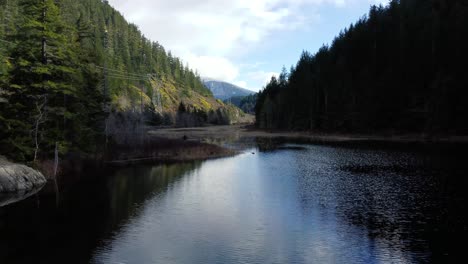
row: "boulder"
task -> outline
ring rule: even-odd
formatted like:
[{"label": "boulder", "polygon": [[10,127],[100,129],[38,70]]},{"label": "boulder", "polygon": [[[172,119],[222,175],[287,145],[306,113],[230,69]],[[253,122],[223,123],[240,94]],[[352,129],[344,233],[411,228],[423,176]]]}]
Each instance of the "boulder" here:
[{"label": "boulder", "polygon": [[0,193],[11,193],[29,191],[42,187],[47,181],[45,177],[39,172],[25,165],[17,164],[9,162],[4,159],[0,158]]}]

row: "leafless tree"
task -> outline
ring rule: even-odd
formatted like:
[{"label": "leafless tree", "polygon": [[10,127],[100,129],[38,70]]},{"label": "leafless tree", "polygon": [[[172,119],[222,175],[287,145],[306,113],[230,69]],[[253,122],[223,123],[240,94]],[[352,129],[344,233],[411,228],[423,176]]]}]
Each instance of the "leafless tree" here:
[{"label": "leafless tree", "polygon": [[36,98],[35,103],[37,114],[33,117],[34,119],[34,128],[33,130],[35,147],[34,156],[34,162],[36,161],[38,152],[39,151],[40,141],[40,137],[39,133],[40,129],[40,125],[45,122],[46,117],[46,113],[45,109],[47,102],[47,96],[45,95],[41,95]]}]

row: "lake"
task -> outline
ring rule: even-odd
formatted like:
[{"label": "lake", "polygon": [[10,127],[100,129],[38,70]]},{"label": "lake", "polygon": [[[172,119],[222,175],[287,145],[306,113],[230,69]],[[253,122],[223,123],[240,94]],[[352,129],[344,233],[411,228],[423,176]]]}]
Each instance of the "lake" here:
[{"label": "lake", "polygon": [[449,151],[421,151],[364,147],[285,144],[275,148],[253,147],[234,157],[192,163],[144,165],[90,172],[79,184],[60,190],[58,197],[45,190],[23,201],[0,208],[0,263],[266,263],[413,263],[450,262],[463,256],[464,244],[457,242],[467,236],[466,199],[468,165],[466,156]]}]

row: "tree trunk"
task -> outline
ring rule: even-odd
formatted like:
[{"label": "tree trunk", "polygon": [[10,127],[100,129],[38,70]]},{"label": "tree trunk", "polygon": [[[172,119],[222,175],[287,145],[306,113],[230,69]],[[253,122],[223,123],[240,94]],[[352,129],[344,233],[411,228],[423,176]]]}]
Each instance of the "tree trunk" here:
[{"label": "tree trunk", "polygon": [[[45,34],[45,25],[43,29],[42,44],[42,62],[45,66],[47,63],[47,53],[46,55],[47,47],[47,40]],[[42,22],[45,23],[46,21],[46,15],[47,13],[45,0],[42,1],[44,6],[43,9],[43,13]]]},{"label": "tree trunk", "polygon": [[33,159],[34,163],[37,159],[37,155],[39,150],[39,144],[40,146],[39,139],[39,127],[43,120],[44,113],[43,110],[47,102],[47,98],[48,97],[44,96],[44,102],[41,104],[38,103],[38,101],[36,101],[36,108],[38,112],[38,114],[35,121],[34,128],[34,141],[35,143],[34,160]]}]

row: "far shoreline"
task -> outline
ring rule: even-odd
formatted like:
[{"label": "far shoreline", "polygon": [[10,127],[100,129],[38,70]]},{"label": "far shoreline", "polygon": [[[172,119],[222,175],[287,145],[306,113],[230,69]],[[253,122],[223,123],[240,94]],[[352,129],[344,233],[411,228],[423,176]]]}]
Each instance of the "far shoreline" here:
[{"label": "far shoreline", "polygon": [[194,128],[155,128],[150,130],[148,134],[159,137],[170,139],[179,139],[185,136],[189,139],[202,142],[231,139],[254,138],[264,138],[268,139],[281,138],[288,140],[297,140],[312,143],[354,143],[365,142],[407,144],[468,144],[468,136],[432,136],[421,134],[404,134],[404,133],[369,135],[365,134],[339,133],[331,133],[304,131],[289,131],[260,129],[256,128],[251,125],[241,124],[236,125],[224,126],[192,127]]}]

